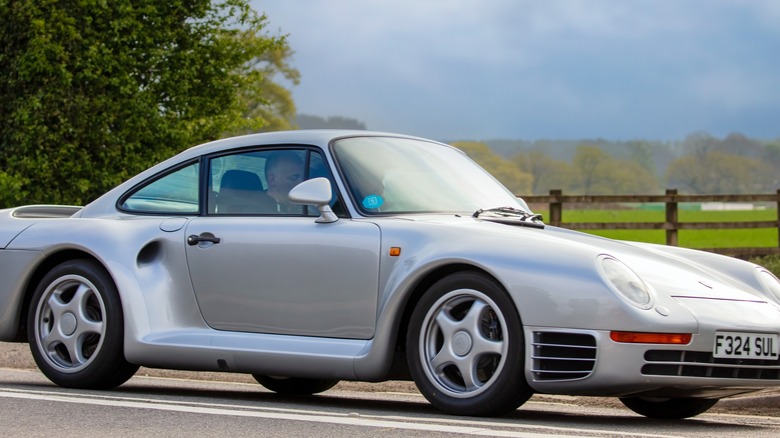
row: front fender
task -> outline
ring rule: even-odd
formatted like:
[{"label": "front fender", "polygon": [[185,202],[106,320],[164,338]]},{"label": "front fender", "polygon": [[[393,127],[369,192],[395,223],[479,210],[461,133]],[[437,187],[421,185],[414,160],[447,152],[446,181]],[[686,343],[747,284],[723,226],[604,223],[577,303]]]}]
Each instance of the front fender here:
[{"label": "front fender", "polygon": [[[540,230],[510,228],[490,233],[477,233],[467,224],[461,227],[439,227],[416,223],[416,227],[406,227],[403,221],[381,223],[382,237],[379,297],[376,334],[365,354],[356,360],[356,374],[360,379],[371,380],[381,379],[390,367],[403,317],[423,292],[420,288],[454,269],[472,269],[482,271],[500,283],[512,298],[524,326],[574,328],[597,330],[658,331],[694,333],[698,331],[698,321],[689,310],[667,295],[656,294],[656,307],[645,310],[633,306],[613,293],[597,270],[598,255],[607,252],[621,258],[620,246],[609,251],[595,246],[557,239],[549,240]],[[390,256],[390,247],[400,248],[400,256]]]}]

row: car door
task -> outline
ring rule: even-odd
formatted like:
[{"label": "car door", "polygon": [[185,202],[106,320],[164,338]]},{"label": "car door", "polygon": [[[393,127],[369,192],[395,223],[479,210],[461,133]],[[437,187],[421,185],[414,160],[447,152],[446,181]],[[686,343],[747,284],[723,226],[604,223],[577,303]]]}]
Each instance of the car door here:
[{"label": "car door", "polygon": [[[344,217],[334,223],[315,223],[317,215],[313,207],[284,208],[280,207],[269,210],[266,204],[249,201],[262,193],[243,193],[239,200],[233,196],[234,184],[222,183],[222,177],[233,171],[254,173],[261,182],[259,190],[254,177],[245,178],[255,191],[271,192],[265,166],[274,152],[297,153],[307,165],[301,179],[330,175],[319,151],[303,149],[280,151],[268,150],[246,152],[210,160],[209,183],[214,206],[208,208],[209,214],[194,219],[187,224],[186,236],[193,236],[187,244],[187,261],[197,300],[204,318],[211,327],[220,330],[357,339],[370,339],[374,333],[377,304],[380,234],[377,225]],[[227,203],[238,202],[245,204],[240,209]]]}]

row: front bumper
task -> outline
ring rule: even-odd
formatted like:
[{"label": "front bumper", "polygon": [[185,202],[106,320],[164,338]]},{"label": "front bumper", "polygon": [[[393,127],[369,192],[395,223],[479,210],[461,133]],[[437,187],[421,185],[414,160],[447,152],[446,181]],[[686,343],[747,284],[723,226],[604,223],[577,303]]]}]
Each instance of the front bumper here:
[{"label": "front bumper", "polygon": [[698,333],[694,333],[691,342],[686,345],[669,345],[618,343],[610,339],[610,330],[591,330],[539,327],[526,327],[526,377],[530,386],[539,393],[602,396],[703,397],[723,397],[780,386],[780,359],[715,359],[712,354],[716,330],[764,333],[780,333],[780,312],[765,303],[731,302],[727,304],[728,314],[723,313],[723,303],[699,299],[680,299],[679,301],[691,310],[699,322]]}]

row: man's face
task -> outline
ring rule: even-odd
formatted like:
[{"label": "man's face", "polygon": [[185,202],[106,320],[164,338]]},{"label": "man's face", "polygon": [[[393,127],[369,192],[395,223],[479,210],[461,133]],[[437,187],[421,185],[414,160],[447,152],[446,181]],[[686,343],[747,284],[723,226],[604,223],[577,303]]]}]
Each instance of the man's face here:
[{"label": "man's face", "polygon": [[303,180],[303,170],[300,164],[289,160],[283,160],[274,168],[272,173],[268,177],[269,186],[276,191],[286,194],[294,187]]}]

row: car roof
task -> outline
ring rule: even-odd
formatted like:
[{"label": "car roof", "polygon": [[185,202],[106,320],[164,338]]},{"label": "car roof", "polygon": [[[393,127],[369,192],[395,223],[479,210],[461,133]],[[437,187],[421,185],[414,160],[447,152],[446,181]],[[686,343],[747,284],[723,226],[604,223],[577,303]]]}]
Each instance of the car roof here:
[{"label": "car roof", "polygon": [[80,213],[85,217],[115,213],[116,199],[131,188],[150,177],[171,167],[197,158],[201,156],[235,148],[279,144],[302,145],[312,145],[326,149],[328,144],[335,139],[347,137],[378,136],[416,139],[431,142],[431,140],[401,134],[361,130],[331,129],[319,129],[315,130],[302,130],[280,131],[252,134],[221,139],[195,146],[150,167],[120,184],[86,206]]},{"label": "car roof", "polygon": [[246,146],[259,146],[269,144],[278,144],[282,143],[318,145],[325,148],[332,140],[343,137],[366,136],[387,136],[409,138],[418,138],[422,140],[429,141],[418,137],[393,133],[374,131],[339,129],[314,129],[312,130],[300,130],[280,131],[251,134],[221,139],[192,147],[173,157],[179,160],[185,160],[199,156],[221,151],[222,150]]}]

